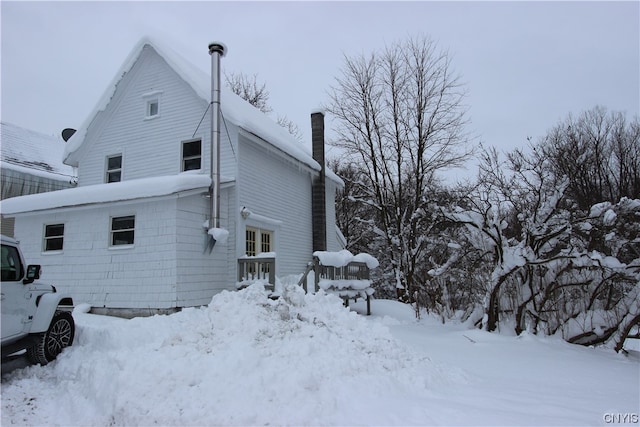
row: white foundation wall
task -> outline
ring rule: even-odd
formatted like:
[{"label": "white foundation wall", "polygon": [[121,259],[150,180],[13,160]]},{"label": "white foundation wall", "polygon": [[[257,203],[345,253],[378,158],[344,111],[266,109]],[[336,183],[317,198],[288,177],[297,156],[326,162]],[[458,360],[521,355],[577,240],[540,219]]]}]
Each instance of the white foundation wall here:
[{"label": "white foundation wall", "polygon": [[[98,308],[171,308],[176,306],[176,197],[163,199],[147,199],[129,203],[113,203],[19,215],[16,219],[15,230],[28,264],[41,264],[43,271],[40,281],[55,285],[58,290],[72,294],[75,304],[86,303]],[[135,240],[133,245],[110,247],[110,225],[111,217],[135,215]],[[65,224],[63,251],[43,252],[44,227],[48,224]]]}]

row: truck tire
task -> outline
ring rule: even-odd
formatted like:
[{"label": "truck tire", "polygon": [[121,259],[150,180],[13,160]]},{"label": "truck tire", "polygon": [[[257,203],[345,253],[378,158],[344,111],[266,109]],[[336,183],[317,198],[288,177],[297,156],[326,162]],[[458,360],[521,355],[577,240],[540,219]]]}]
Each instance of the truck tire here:
[{"label": "truck tire", "polygon": [[37,344],[27,349],[27,356],[32,362],[43,366],[52,361],[61,353],[64,348],[72,345],[75,332],[75,326],[72,314],[68,312],[56,312],[47,331],[40,335]]}]

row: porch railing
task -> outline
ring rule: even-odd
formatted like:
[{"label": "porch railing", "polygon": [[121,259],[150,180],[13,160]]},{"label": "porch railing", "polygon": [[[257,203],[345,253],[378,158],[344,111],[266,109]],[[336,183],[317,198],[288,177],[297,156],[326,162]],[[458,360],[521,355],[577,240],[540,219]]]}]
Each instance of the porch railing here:
[{"label": "porch railing", "polygon": [[276,257],[245,257],[243,258],[238,258],[238,282],[241,288],[243,284],[247,285],[258,280],[265,280],[269,284],[264,287],[270,290],[274,290],[276,274]]},{"label": "porch railing", "polygon": [[370,270],[366,263],[353,261],[344,266],[340,267],[322,265],[319,258],[314,256],[313,261],[308,264],[306,270],[298,283],[307,293],[309,282],[308,275],[312,270],[314,273],[314,293],[320,289],[320,280],[328,280],[333,282],[328,290],[336,293],[345,301],[345,306],[349,306],[349,299],[356,299],[363,296],[367,302],[367,314],[371,314],[370,305],[370,298],[372,291],[369,293],[370,289],[368,285],[364,286],[352,287],[344,284],[349,282],[356,283],[370,280]]}]

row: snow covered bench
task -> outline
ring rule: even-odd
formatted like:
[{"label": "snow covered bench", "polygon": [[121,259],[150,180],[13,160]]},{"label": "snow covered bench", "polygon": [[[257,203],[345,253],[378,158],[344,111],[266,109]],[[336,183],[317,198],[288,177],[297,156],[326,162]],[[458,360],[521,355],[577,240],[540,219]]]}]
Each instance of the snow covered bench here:
[{"label": "snow covered bench", "polygon": [[307,276],[310,271],[314,271],[314,290],[322,289],[327,292],[335,294],[344,300],[345,306],[349,306],[349,299],[356,300],[363,297],[367,302],[367,315],[371,315],[370,302],[374,290],[371,286],[370,275],[370,269],[375,268],[379,265],[378,261],[371,255],[363,253],[354,256],[350,251],[343,250],[338,252],[317,251],[313,253],[313,263],[311,263],[300,282],[307,292]]}]

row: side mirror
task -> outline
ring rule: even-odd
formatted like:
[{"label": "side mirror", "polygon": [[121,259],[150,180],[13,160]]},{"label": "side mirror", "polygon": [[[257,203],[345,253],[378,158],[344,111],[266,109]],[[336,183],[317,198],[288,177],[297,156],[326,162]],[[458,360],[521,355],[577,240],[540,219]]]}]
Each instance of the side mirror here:
[{"label": "side mirror", "polygon": [[40,278],[41,270],[41,266],[39,265],[29,265],[27,268],[26,276],[24,280],[23,279],[23,284],[29,284]]}]

